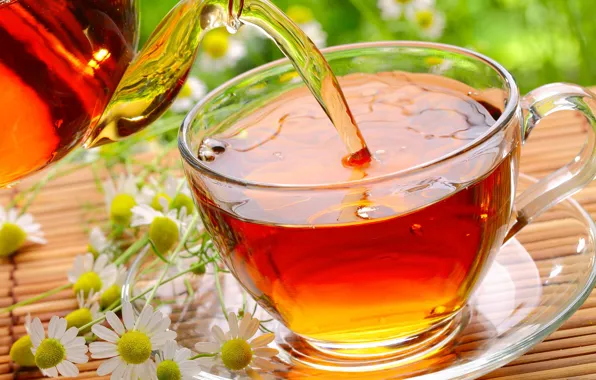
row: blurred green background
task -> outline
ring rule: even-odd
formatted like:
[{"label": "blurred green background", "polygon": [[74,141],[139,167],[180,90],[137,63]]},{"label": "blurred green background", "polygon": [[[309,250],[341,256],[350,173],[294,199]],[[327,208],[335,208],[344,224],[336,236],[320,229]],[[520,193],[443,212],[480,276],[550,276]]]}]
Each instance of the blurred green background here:
[{"label": "blurred green background", "polygon": [[[558,81],[574,82],[584,85],[596,85],[596,24],[593,13],[596,0],[437,0],[433,8],[444,15],[445,27],[437,41],[466,47],[490,56],[500,62],[513,73],[520,85],[522,91],[526,92],[542,84]],[[313,15],[327,34],[327,46],[363,41],[409,39],[420,40],[427,39],[408,23],[405,16],[390,20],[383,17],[383,12],[376,0],[273,0],[283,11],[292,6],[301,5],[311,8]],[[253,43],[250,39],[245,42],[248,53],[229,68],[205,76],[198,68],[195,73],[211,88],[241,72],[282,56],[270,41]],[[175,5],[176,0],[141,0],[142,42],[146,39],[162,17]],[[389,0],[406,4],[409,0]]]}]

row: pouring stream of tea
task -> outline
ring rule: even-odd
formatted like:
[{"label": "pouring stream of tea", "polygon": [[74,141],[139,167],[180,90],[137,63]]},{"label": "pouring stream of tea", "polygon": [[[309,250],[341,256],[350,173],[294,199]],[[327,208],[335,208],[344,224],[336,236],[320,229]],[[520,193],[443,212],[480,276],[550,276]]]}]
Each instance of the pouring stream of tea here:
[{"label": "pouring stream of tea", "polygon": [[96,145],[126,136],[130,130],[139,130],[139,125],[149,124],[162,114],[169,105],[169,100],[179,92],[181,84],[177,72],[188,72],[192,66],[197,48],[206,31],[224,26],[233,33],[244,23],[254,25],[269,35],[292,63],[337,130],[348,151],[343,163],[348,166],[362,166],[370,161],[371,155],[356,123],[336,78],[327,62],[311,40],[288,18],[268,0],[236,0],[237,4],[232,0],[182,0],[166,17],[147,42],[135,61],[129,67],[102,117],[97,133],[88,145]]}]

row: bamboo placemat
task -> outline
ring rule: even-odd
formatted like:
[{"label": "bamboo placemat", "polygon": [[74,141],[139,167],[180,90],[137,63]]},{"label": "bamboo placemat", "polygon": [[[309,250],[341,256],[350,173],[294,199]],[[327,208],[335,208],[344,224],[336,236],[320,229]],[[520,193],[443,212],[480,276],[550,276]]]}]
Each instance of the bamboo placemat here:
[{"label": "bamboo placemat", "polygon": [[[29,209],[41,224],[48,240],[48,245],[27,248],[10,258],[0,260],[0,308],[64,284],[74,256],[86,252],[87,242],[86,222],[92,219],[97,224],[106,212],[95,212],[103,206],[103,197],[97,190],[92,172],[88,169],[83,169],[49,182]],[[524,356],[484,377],[495,380],[596,379],[596,293],[593,293],[580,310],[576,313],[558,330]],[[540,178],[568,162],[578,151],[586,136],[587,124],[584,118],[577,113],[567,112],[554,115],[536,128],[523,150],[522,159],[522,172]],[[18,309],[12,313],[0,315],[0,380],[11,379],[37,379],[42,377],[38,371],[16,371],[8,355],[11,343],[25,333],[23,322],[27,313],[38,316],[46,323],[52,315],[64,316],[77,306],[71,290],[65,290],[39,303]],[[596,182],[575,197],[592,215],[596,217]],[[22,189],[35,183],[41,177],[37,176],[23,182],[12,190],[0,192],[0,204],[5,205]],[[80,379],[108,379],[95,376],[99,361],[91,361],[80,366]]]}]

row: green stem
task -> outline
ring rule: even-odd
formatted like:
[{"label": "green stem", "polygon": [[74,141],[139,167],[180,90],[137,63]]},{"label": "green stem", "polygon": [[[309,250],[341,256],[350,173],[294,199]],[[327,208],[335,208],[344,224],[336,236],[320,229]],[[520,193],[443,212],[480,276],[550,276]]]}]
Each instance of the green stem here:
[{"label": "green stem", "polygon": [[212,354],[206,353],[200,353],[202,354],[198,354],[189,358],[188,360],[194,360],[199,358],[208,357],[213,357],[217,356],[217,353]]},{"label": "green stem", "polygon": [[[168,283],[178,278],[191,272],[191,269],[187,269],[189,270],[182,271],[171,277],[165,280],[159,284],[160,286]],[[79,328],[79,331],[87,329],[98,323],[102,322],[106,319],[105,314],[100,317]],[[134,302],[147,294],[153,289],[147,289],[147,290],[132,298],[131,298],[130,302]],[[112,308],[112,305],[104,311],[111,311],[116,312],[122,309],[122,304],[119,305]]]},{"label": "green stem", "polygon": [[113,262],[117,266],[127,263],[130,257],[142,249],[149,241],[149,234],[147,233],[134,243]]},{"label": "green stem", "polygon": [[45,298],[51,296],[69,288],[73,285],[69,283],[35,296],[31,298],[21,301],[10,306],[2,309],[0,309],[0,313],[10,312],[20,307],[32,304]]},{"label": "green stem", "polygon": [[213,267],[214,265],[214,272],[215,282],[218,298],[224,317],[228,320],[228,317],[225,305],[225,302],[224,302],[222,289],[219,277],[219,270],[218,263],[214,261]]},{"label": "green stem", "polygon": [[185,242],[186,242],[193,231],[199,218],[198,213],[195,213],[182,238],[179,242],[176,248],[172,254],[171,258],[165,267],[157,283],[155,284],[146,300],[146,304],[150,304],[157,290],[158,289],[170,268],[172,262],[174,262],[176,258],[179,253],[184,247]]}]

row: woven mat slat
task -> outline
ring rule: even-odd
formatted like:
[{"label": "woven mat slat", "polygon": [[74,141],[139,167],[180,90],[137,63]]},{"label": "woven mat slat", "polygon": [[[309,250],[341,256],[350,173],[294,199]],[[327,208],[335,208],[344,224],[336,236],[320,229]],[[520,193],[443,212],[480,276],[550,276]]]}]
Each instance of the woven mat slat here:
[{"label": "woven mat slat", "polygon": [[[103,207],[103,195],[97,191],[91,171],[85,168],[50,182],[29,209],[42,225],[49,242],[46,246],[27,247],[11,258],[0,260],[0,307],[22,300],[64,284],[74,256],[86,251],[88,230],[84,227],[92,220],[94,224],[101,223],[104,212],[96,212]],[[482,378],[494,380],[596,379],[596,292],[588,298],[582,309],[576,313],[557,331],[522,357]],[[522,172],[540,178],[565,164],[576,154],[586,136],[587,126],[585,119],[572,111],[554,115],[539,125],[532,134],[522,153]],[[19,309],[10,314],[0,314],[0,380],[11,379],[31,380],[43,378],[39,372],[17,370],[11,362],[8,353],[11,343],[26,332],[23,325],[27,312],[39,316],[46,325],[52,315],[64,316],[75,307],[76,303],[71,291],[67,290],[50,297],[42,302]],[[544,252],[549,255],[556,250],[567,253],[574,243],[553,235],[546,239],[523,242],[538,247],[549,247]],[[596,182],[575,197],[592,215],[596,217]],[[0,204],[7,204],[22,189],[34,183],[40,176],[26,180],[11,190],[0,192]],[[107,379],[110,377],[97,377],[95,370],[100,362],[92,361],[80,366],[80,379]],[[532,233],[540,234],[540,229],[545,227],[530,225],[524,237],[531,240]],[[482,330],[468,337],[471,346],[483,339]],[[538,270],[543,270],[538,261]]]}]

